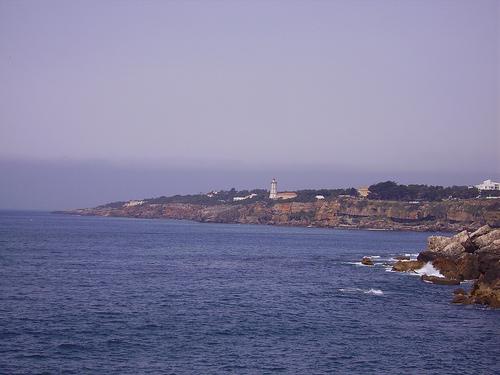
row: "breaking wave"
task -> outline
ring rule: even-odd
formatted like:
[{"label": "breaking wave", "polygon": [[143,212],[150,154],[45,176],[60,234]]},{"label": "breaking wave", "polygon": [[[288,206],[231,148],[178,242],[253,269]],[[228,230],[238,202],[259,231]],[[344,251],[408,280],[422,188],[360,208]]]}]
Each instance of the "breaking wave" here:
[{"label": "breaking wave", "polygon": [[417,274],[421,276],[423,275],[441,277],[445,277],[431,264],[433,263],[427,262],[423,267],[415,271],[416,273]]},{"label": "breaking wave", "polygon": [[384,294],[382,290],[378,289],[370,288],[371,289],[351,288],[340,288],[339,291],[343,293],[359,293],[375,295],[379,295],[379,296]]}]

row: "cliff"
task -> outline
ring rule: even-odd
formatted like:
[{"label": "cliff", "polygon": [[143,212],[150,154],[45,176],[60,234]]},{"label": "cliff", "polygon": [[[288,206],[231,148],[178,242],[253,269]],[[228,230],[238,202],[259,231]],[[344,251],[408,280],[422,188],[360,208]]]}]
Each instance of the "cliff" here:
[{"label": "cliff", "polygon": [[302,203],[298,202],[284,202],[264,201],[247,204],[227,204],[209,205],[186,203],[144,204],[132,206],[122,205],[106,206],[68,211],[64,213],[84,215],[148,218],[186,219],[202,222],[305,226],[341,228],[354,228],[429,231],[459,231],[465,229],[474,230],[486,224],[496,227],[500,226],[500,200],[490,199],[450,200],[451,201],[411,203],[407,202],[370,200],[350,197],[343,197],[332,200]]}]

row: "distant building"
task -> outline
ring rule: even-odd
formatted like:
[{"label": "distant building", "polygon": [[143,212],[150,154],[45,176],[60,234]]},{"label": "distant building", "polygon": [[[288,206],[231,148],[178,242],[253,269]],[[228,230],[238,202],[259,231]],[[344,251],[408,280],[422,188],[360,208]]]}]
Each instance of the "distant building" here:
[{"label": "distant building", "polygon": [[292,199],[296,197],[297,197],[297,193],[293,192],[277,192],[277,181],[274,177],[271,183],[271,188],[269,196],[269,198],[275,200],[280,199],[284,199],[284,200],[288,199]]},{"label": "distant building", "polygon": [[277,181],[274,177],[271,183],[271,186],[269,198],[272,199],[277,199]]},{"label": "distant building", "polygon": [[142,200],[138,201],[136,200],[132,200],[128,202],[127,202],[122,206],[127,207],[131,207],[141,205],[145,202]]},{"label": "distant building", "polygon": [[314,197],[318,200],[323,200],[326,198],[322,195],[317,195]]},{"label": "distant building", "polygon": [[368,196],[369,192],[369,188],[367,187],[361,187],[357,189],[357,191],[360,197],[366,198]]},{"label": "distant building", "polygon": [[489,179],[484,181],[482,183],[474,186],[479,190],[500,190],[500,183],[498,182],[493,182],[493,181]]},{"label": "distant building", "polygon": [[257,194],[253,193],[252,194],[242,197],[233,197],[233,201],[240,201],[253,198],[257,196]]}]

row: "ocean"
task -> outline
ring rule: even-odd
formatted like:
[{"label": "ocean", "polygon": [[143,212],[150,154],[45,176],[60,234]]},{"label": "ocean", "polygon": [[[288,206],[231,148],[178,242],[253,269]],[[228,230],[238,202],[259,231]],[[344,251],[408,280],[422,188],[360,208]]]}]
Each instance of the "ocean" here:
[{"label": "ocean", "polygon": [[[500,311],[480,307],[450,304],[454,287],[425,284],[416,276],[392,272],[382,263],[397,254],[415,254],[424,248],[429,233],[396,232],[195,223],[183,221],[69,216],[38,212],[0,211],[0,374],[404,374],[500,374]],[[375,267],[361,266],[358,261],[364,256],[377,256]]]}]

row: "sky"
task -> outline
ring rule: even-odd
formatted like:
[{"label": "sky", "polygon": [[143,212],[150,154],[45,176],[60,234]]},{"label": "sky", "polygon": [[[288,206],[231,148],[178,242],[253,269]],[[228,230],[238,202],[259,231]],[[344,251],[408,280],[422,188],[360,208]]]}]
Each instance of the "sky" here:
[{"label": "sky", "polygon": [[488,178],[500,180],[500,1],[475,0],[371,1],[69,1],[0,1],[0,208],[57,209],[93,206],[106,202],[164,195],[204,192],[213,189],[267,188],[272,178],[277,177],[279,190],[360,186],[390,179],[403,183],[451,184],[471,185]]}]

